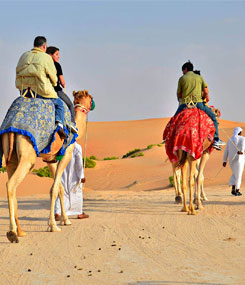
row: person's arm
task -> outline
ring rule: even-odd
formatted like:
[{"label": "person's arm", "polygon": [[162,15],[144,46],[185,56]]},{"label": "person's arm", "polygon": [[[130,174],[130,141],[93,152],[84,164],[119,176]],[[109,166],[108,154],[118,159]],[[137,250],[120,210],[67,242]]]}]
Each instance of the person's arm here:
[{"label": "person's arm", "polygon": [[209,97],[209,92],[208,87],[205,87],[202,93],[202,97],[204,101],[205,99],[205,102],[209,102],[210,98]]},{"label": "person's arm", "polygon": [[80,181],[81,180],[84,178],[83,160],[82,150],[81,147],[74,146],[76,147],[75,154],[74,153],[75,157],[75,168],[76,174]]},{"label": "person's arm", "polygon": [[181,81],[181,77],[178,82],[177,93],[178,100],[180,101],[181,98],[182,100],[182,92]]},{"label": "person's arm", "polygon": [[61,84],[64,89],[65,87],[65,83],[64,76],[63,75],[59,75],[59,79]]},{"label": "person's arm", "polygon": [[228,152],[229,140],[228,142],[224,152],[223,159],[223,167],[226,167],[227,164]]}]

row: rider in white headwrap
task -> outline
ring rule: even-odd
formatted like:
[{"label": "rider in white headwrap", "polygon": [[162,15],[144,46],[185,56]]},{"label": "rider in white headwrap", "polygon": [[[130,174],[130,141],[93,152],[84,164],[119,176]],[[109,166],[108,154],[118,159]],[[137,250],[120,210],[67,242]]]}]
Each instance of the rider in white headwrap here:
[{"label": "rider in white headwrap", "polygon": [[225,167],[227,163],[227,159],[229,156],[229,160],[230,166],[232,170],[232,175],[229,182],[229,185],[232,186],[232,191],[231,193],[236,196],[240,196],[243,194],[239,191],[241,184],[242,178],[242,174],[244,169],[245,155],[245,137],[241,137],[242,131],[241,127],[236,127],[234,130],[233,135],[229,140],[225,149],[223,159],[223,166]]}]

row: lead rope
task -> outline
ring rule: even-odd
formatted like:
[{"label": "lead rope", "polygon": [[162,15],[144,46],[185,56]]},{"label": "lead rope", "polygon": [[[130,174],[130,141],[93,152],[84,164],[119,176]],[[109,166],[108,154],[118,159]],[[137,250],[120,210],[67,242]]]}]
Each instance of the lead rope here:
[{"label": "lead rope", "polygon": [[87,133],[88,125],[88,115],[87,113],[86,119],[86,123],[85,138],[85,142],[84,157],[83,163],[84,173],[84,178],[85,176],[85,172],[86,158],[87,143],[87,137],[88,137]]}]

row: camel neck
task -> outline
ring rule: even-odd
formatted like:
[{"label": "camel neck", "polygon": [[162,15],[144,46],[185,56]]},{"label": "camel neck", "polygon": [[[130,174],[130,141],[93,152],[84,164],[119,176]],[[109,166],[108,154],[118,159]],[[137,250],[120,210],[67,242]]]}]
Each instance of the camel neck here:
[{"label": "camel neck", "polygon": [[86,120],[87,116],[84,112],[78,111],[75,112],[75,117],[76,125],[78,129],[78,136],[77,140],[82,139],[85,137],[86,125]]}]

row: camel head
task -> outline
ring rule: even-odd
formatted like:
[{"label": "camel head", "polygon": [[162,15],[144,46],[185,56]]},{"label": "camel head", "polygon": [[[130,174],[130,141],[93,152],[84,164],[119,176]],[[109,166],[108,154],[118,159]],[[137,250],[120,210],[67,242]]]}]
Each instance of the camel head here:
[{"label": "camel head", "polygon": [[212,110],[216,117],[216,119],[219,125],[219,119],[221,115],[221,111],[217,108],[213,107],[215,106],[210,106],[211,110]]},{"label": "camel head", "polygon": [[77,109],[85,113],[86,114],[90,111],[94,109],[94,103],[93,98],[90,94],[89,95],[87,90],[84,90],[80,91],[73,91],[74,100],[74,104],[75,110]]}]

